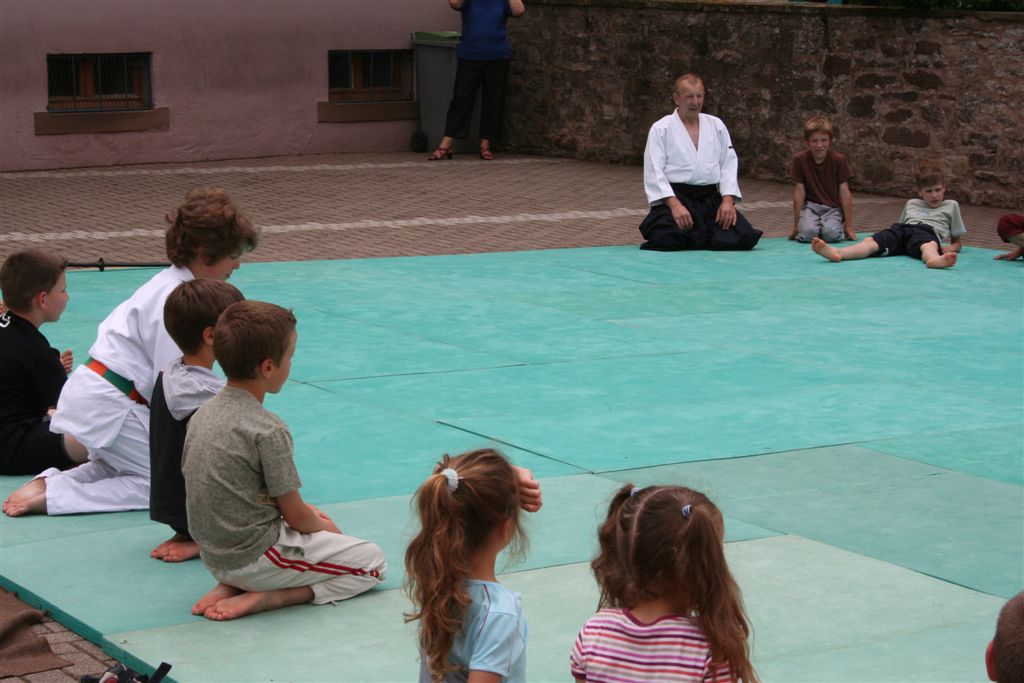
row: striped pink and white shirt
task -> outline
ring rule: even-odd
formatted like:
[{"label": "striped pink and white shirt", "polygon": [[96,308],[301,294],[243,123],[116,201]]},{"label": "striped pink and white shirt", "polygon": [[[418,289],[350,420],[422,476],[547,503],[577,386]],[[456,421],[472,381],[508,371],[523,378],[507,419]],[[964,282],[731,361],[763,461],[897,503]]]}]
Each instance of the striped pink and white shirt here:
[{"label": "striped pink and white shirt", "polygon": [[711,654],[707,640],[696,619],[677,615],[668,615],[649,623],[642,623],[627,609],[603,609],[587,621],[575,642],[570,659],[572,675],[578,679],[584,679],[589,683],[687,683],[713,681],[724,683],[732,681],[731,671],[726,663],[714,669],[711,663]]}]

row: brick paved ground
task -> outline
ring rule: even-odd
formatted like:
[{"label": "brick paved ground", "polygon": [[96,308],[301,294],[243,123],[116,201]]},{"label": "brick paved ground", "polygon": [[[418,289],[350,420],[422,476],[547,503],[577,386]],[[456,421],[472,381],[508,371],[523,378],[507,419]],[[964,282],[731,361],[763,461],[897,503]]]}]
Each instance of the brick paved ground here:
[{"label": "brick paved ground", "polygon": [[[490,163],[467,157],[427,164],[418,154],[388,153],[341,155],[46,172],[0,174],[0,255],[27,245],[44,246],[78,260],[162,260],[162,215],[175,206],[190,187],[214,184],[225,187],[240,205],[264,228],[264,240],[251,261],[353,258],[627,244],[640,241],[636,227],[646,211],[639,167],[532,157],[504,157]],[[791,223],[790,188],[784,184],[744,179],[742,211],[769,236],[785,235]],[[906,199],[860,194],[855,197],[856,226],[863,231],[881,228],[896,220]],[[994,224],[1004,210],[964,205],[969,245],[997,247]]]},{"label": "brick paved ground", "polygon": [[[178,204],[188,188],[220,184],[264,230],[261,246],[246,260],[261,261],[356,258],[638,244],[637,226],[646,212],[639,167],[532,157],[501,157],[493,163],[459,156],[454,161],[427,163],[419,154],[387,153],[317,156],[41,172],[0,174],[0,257],[29,245],[61,253],[73,261],[163,261],[162,216]],[[75,682],[82,673],[98,673],[113,664],[100,649],[50,620],[39,627],[58,655],[74,662],[73,667],[17,678],[4,678],[0,683]],[[791,224],[791,187],[786,184],[742,179],[744,200],[740,208],[769,237],[785,236]],[[906,198],[859,194],[854,197],[855,225],[862,232],[880,229],[897,220]],[[993,228],[1003,209],[963,205],[968,246],[1001,247]]]},{"label": "brick paved ground", "polygon": [[33,627],[36,632],[47,640],[54,654],[70,662],[68,667],[32,674],[22,677],[8,677],[0,678],[0,683],[67,683],[71,681],[78,681],[80,676],[87,674],[96,674],[104,671],[115,663],[98,646],[84,639],[48,617],[44,622]]}]

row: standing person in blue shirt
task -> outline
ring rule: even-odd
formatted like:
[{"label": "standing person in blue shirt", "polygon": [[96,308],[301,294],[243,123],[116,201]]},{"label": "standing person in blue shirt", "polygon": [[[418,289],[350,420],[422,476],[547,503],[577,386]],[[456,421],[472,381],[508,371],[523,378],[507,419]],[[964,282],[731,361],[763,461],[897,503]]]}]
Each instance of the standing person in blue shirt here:
[{"label": "standing person in blue shirt", "polygon": [[520,17],[526,12],[523,0],[448,0],[451,8],[462,13],[462,38],[457,51],[458,63],[453,95],[447,114],[444,136],[436,149],[427,159],[432,161],[452,159],[454,140],[468,137],[471,114],[477,91],[482,89],[480,121],[480,159],[492,160],[491,142],[501,139],[504,102],[511,57],[511,50],[506,23],[508,17]]}]

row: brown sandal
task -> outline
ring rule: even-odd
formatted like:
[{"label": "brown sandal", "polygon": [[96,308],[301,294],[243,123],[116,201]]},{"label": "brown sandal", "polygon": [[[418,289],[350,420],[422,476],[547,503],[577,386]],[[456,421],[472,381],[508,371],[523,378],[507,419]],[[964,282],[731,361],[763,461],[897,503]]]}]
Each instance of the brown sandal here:
[{"label": "brown sandal", "polygon": [[449,160],[453,159],[453,148],[439,147],[426,159],[430,161]]},{"label": "brown sandal", "polygon": [[494,159],[494,156],[490,149],[491,148],[480,148],[479,153],[479,157],[484,160],[489,161]]}]

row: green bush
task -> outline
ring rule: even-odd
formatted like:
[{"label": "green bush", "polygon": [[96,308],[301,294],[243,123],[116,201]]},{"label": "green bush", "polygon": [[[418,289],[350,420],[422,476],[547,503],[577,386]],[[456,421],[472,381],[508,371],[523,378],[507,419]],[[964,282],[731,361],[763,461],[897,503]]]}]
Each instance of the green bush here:
[{"label": "green bush", "polygon": [[1024,11],[1024,0],[846,0],[844,4],[914,9],[949,9],[991,11]]}]

